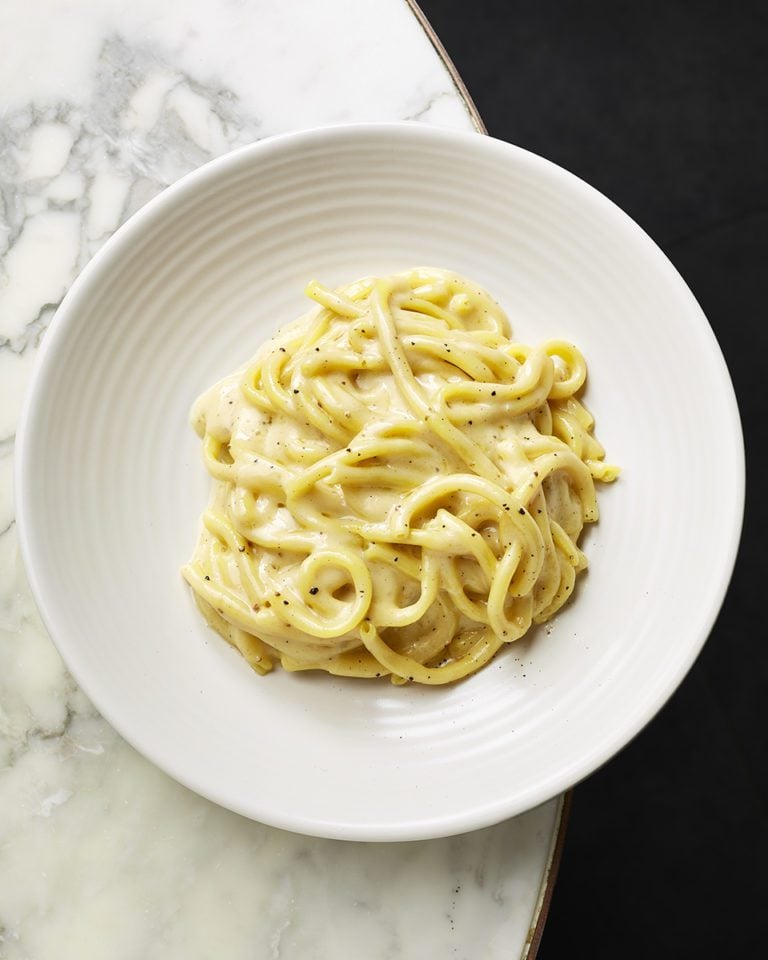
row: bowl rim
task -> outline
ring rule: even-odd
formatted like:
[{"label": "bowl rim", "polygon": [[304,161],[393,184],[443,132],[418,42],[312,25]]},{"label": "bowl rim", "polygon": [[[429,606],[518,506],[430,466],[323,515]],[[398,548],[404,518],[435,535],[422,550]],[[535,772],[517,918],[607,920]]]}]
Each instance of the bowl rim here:
[{"label": "bowl rim", "polygon": [[[726,595],[734,571],[743,523],[745,499],[745,461],[743,432],[734,388],[720,345],[695,296],[666,255],[636,221],[602,193],[572,172],[526,149],[478,132],[452,130],[415,121],[333,123],[279,134],[234,149],[189,172],[146,203],[113,233],[77,276],[55,312],[36,357],[18,420],[14,476],[17,532],[23,564],[42,622],[72,676],[107,722],[136,750],[173,778],[213,802],[271,826],[318,837],[364,841],[403,841],[444,837],[488,826],[533,808],[566,791],[601,767],[634,739],[667,702],[688,673],[710,635]],[[33,443],[30,439],[38,412],[47,371],[60,341],[77,321],[80,305],[89,295],[93,282],[134,243],[134,239],[200,188],[238,167],[284,151],[324,141],[373,137],[402,137],[442,144],[448,148],[458,144],[506,158],[515,157],[529,169],[545,172],[569,193],[600,209],[610,218],[611,227],[644,240],[655,270],[662,271],[691,306],[691,315],[719,373],[718,387],[733,434],[732,488],[730,502],[729,537],[718,557],[720,568],[717,589],[711,592],[699,613],[703,628],[691,640],[677,667],[660,673],[653,695],[622,715],[624,721],[576,759],[514,794],[447,815],[372,825],[340,822],[274,811],[259,811],[252,805],[230,796],[175,765],[174,758],[123,729],[122,716],[114,720],[110,703],[102,701],[97,683],[68,643],[48,604],[31,532],[34,526],[32,475],[28,466]]]}]

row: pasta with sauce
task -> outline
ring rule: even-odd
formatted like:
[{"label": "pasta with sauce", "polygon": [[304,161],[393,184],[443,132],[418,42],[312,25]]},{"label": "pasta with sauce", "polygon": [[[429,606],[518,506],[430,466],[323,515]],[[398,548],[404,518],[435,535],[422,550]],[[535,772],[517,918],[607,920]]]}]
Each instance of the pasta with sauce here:
[{"label": "pasta with sauce", "polygon": [[532,623],[546,621],[567,601],[587,560],[577,545],[584,524],[598,520],[594,480],[611,481],[617,474],[592,433],[593,419],[578,397],[586,378],[585,360],[573,344],[554,339],[534,348],[512,340],[507,316],[487,293],[468,280],[445,270],[421,268],[382,278],[366,278],[333,291],[311,282],[306,292],[318,304],[312,312],[276,334],[245,368],[215,385],[195,403],[192,416],[214,484],[196,551],[183,572],[208,623],[241,653],[258,673],[267,673],[277,659],[287,671],[316,669],[339,675],[441,684],[459,680],[486,664],[502,646],[523,636]]}]

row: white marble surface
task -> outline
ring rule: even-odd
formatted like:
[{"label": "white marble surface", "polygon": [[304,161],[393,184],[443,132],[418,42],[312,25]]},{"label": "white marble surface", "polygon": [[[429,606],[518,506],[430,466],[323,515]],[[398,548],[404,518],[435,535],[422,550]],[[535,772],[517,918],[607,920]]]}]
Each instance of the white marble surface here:
[{"label": "white marble surface", "polygon": [[100,718],[71,680],[39,622],[18,557],[11,482],[16,421],[39,343],[60,299],[82,266],[125,218],[180,175],[233,147],[288,129],[339,121],[407,118],[467,129],[472,123],[451,79],[404,0],[23,0],[5,0],[0,6],[0,411],[0,959],[5,960],[137,960],[367,958],[518,958],[525,950],[559,816],[557,801],[506,824],[451,840],[395,845],[363,845],[311,839],[264,827],[216,807],[179,786],[140,757]]}]

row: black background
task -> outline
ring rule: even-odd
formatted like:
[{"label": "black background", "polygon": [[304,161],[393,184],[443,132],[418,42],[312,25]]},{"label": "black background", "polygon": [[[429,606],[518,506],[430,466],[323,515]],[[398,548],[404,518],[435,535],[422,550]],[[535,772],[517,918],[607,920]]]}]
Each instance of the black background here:
[{"label": "black background", "polygon": [[660,244],[696,295],[722,346],[739,399],[747,452],[747,510],[739,559],[722,613],[703,653],[678,692],[649,727],[615,759],[576,789],[560,872],[538,958],[544,960],[586,956],[611,959],[768,956],[768,910],[764,866],[768,852],[768,753],[766,583],[768,549],[766,517],[765,394],[768,360],[768,0],[761,2],[580,2],[529,0],[421,0],[421,5],[465,81],[490,134],[539,153],[579,175],[620,205]]}]

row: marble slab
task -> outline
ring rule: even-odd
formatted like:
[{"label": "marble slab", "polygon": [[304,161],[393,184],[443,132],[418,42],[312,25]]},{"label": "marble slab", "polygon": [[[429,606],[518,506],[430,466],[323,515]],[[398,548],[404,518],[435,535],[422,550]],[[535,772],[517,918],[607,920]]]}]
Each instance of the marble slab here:
[{"label": "marble slab", "polygon": [[239,145],[286,130],[332,122],[409,118],[461,129],[473,128],[467,105],[405,0],[40,0],[5,0],[0,6],[0,477],[0,959],[5,960],[136,960],[368,958],[517,958],[526,954],[562,812],[559,800],[497,827],[438,842],[368,845],[311,839],[265,827],[212,805],[171,780],[133,751],[95,711],[72,681],[38,619],[18,554],[12,491],[14,435],[36,351],[55,310],[76,274],[122,222],[164,187],[206,161]]}]

